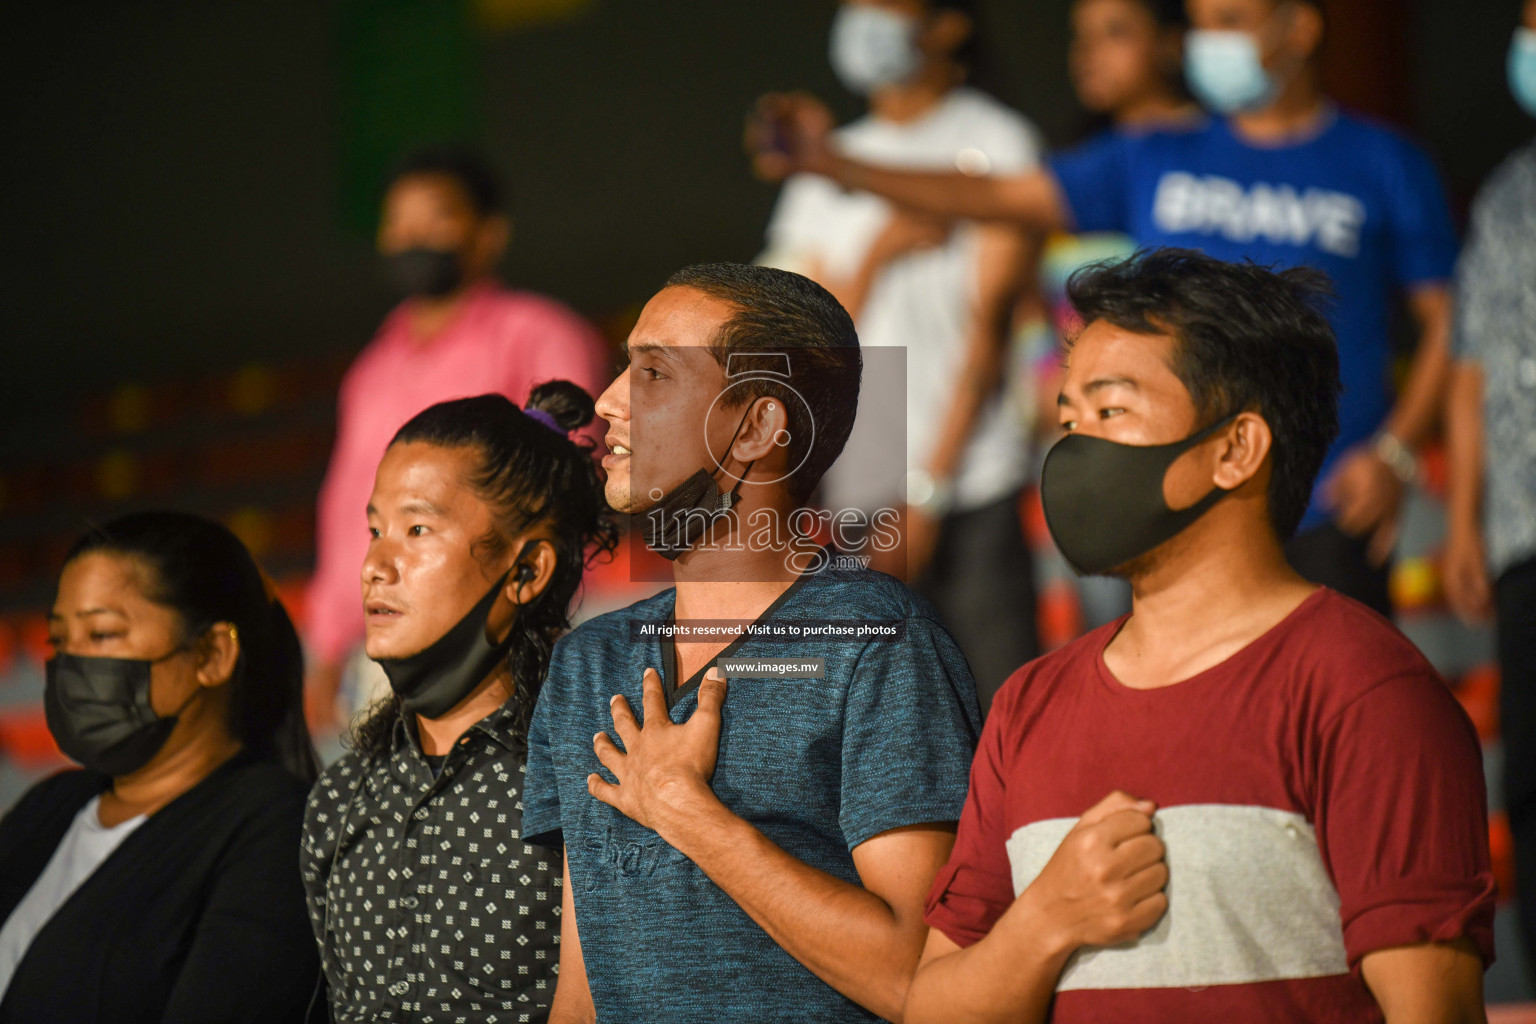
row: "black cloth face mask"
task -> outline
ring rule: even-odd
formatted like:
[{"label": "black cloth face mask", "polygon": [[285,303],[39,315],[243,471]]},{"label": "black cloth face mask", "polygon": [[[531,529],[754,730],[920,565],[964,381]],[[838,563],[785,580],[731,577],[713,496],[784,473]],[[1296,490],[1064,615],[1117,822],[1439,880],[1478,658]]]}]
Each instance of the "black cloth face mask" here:
[{"label": "black cloth face mask", "polygon": [[1216,487],[1189,508],[1170,509],[1164,496],[1164,477],[1179,456],[1206,440],[1235,419],[1235,413],[1180,441],[1162,445],[1136,446],[1070,432],[1052,447],[1042,467],[1040,494],[1048,528],[1062,554],[1079,575],[1103,575],[1160,545],[1191,525],[1230,491]]},{"label": "black cloth face mask", "polygon": [[[659,499],[642,514],[642,535],[647,547],[669,560],[675,560],[683,553],[693,547],[719,516],[728,512],[739,499],[739,489],[754,463],[748,463],[729,492],[722,492],[709,469],[701,468]],[[728,454],[751,408],[750,402],[727,448]]]},{"label": "black cloth face mask", "polygon": [[515,631],[509,630],[507,638],[494,646],[485,638],[489,613],[511,572],[503,575],[465,616],[439,639],[418,653],[406,657],[374,659],[384,671],[392,689],[408,712],[434,719],[446,714],[480,684],[507,655]]},{"label": "black cloth face mask", "polygon": [[462,284],[463,278],[460,253],[456,250],[415,247],[398,252],[386,254],[383,258],[386,272],[392,284],[405,295],[439,298],[452,293]]},{"label": "black cloth face mask", "polygon": [[79,656],[60,652],[46,663],[44,703],[46,723],[61,751],[86,768],[114,777],[130,774],[150,762],[163,746],[181,714],[205,689],[199,685],[177,712],[160,718],[152,707],[150,693],[153,666],[184,651],[185,644],[154,660]]}]

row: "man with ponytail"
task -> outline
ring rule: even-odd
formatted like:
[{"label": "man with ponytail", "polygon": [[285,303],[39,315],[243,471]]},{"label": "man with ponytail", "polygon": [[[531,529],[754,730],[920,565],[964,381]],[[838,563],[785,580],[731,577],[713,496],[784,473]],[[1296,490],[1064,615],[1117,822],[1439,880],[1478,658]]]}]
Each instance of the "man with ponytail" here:
[{"label": "man with ponytail", "polygon": [[593,399],[573,383],[556,381],[534,387],[526,410],[495,394],[439,403],[418,414],[397,432],[378,468],[367,511],[370,542],[360,571],[368,653],[385,671],[392,690],[355,730],[353,749],[323,774],[310,795],[301,855],[312,923],[318,940],[333,1021],[386,1019],[544,1022],[554,987],[561,877],[559,860],[522,839],[521,816],[527,725],[557,637],[565,631],[587,555],[614,548],[616,536],[590,450],[568,436],[593,419]]},{"label": "man with ponytail", "polygon": [[[762,266],[706,264],[680,270],[646,305],[627,343],[632,366],[599,398],[598,411],[609,424],[606,493],[612,507],[635,516],[650,545],[671,562],[676,588],[587,622],[560,641],[530,729],[524,836],[563,838],[567,856],[559,989],[550,1022],[616,1021],[637,1024],[756,1024],[767,1021],[862,1022],[896,1018],[923,944],[923,901],[952,844],[980,719],[968,663],[930,605],[897,581],[805,537],[779,538],[762,523],[792,521],[848,438],[859,400],[862,360],[852,319],[827,290],[805,276]],[[770,637],[801,629],[818,631],[779,644]]]},{"label": "man with ponytail", "polygon": [[343,702],[356,711],[373,692],[377,676],[357,653],[365,625],[357,600],[356,573],[366,549],[364,511],[379,461],[399,426],[429,405],[455,397],[497,392],[522,405],[528,402],[534,384],[564,378],[595,392],[607,378],[611,360],[601,334],[578,314],[549,297],[503,286],[495,273],[513,233],[504,185],[479,154],[456,147],[434,147],[409,155],[391,174],[383,197],[377,241],[383,271],[402,299],[345,374],[338,397],[336,440],[316,508],[316,567],[306,597],[306,641],[311,660],[308,683],[309,713],[318,732],[334,725],[347,668],[362,669]]}]

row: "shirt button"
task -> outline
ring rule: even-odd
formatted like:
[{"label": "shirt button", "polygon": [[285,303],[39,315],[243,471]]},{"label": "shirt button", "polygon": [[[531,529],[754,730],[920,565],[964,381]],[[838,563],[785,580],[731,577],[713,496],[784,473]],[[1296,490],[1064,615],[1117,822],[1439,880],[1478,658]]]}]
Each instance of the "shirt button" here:
[{"label": "shirt button", "polygon": [[390,985],[388,990],[390,994],[398,997],[404,995],[409,989],[409,984],[404,981],[399,981]]},{"label": "shirt button", "polygon": [[407,909],[414,909],[419,905],[419,901],[417,897],[413,895],[409,895],[402,898],[400,902],[403,907]]},{"label": "shirt button", "polygon": [[427,807],[422,806],[415,811],[414,816],[416,820],[424,820],[428,817],[430,813]]},{"label": "shirt button", "polygon": [[1283,829],[1291,839],[1299,839],[1301,835],[1300,830],[1293,824],[1286,824]]}]

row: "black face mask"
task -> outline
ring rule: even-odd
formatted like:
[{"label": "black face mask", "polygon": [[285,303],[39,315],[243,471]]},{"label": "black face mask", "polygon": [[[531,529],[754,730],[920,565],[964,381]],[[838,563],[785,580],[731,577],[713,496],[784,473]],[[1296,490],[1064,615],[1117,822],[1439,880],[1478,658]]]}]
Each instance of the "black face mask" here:
[{"label": "black face mask", "polygon": [[[729,492],[722,492],[709,469],[701,468],[659,499],[657,503],[642,513],[642,532],[645,545],[668,560],[675,560],[683,553],[692,548],[717,519],[729,511],[738,502],[740,486],[754,463],[748,463]],[[728,454],[751,408],[750,403],[727,447]]]},{"label": "black face mask", "polygon": [[439,639],[418,653],[407,657],[375,659],[386,675],[393,690],[407,711],[431,719],[439,718],[458,704],[506,658],[514,632],[509,630],[507,639],[494,646],[486,639],[488,615],[511,572],[502,577],[461,620]]},{"label": "black face mask", "polygon": [[386,271],[391,282],[398,290],[409,296],[421,296],[440,298],[453,292],[462,284],[463,278],[460,253],[456,250],[415,247],[402,251],[388,254],[383,257]]},{"label": "black face mask", "polygon": [[1206,440],[1236,417],[1231,415],[1176,443],[1140,447],[1072,433],[1053,445],[1043,465],[1039,491],[1049,531],[1067,561],[1081,575],[1103,575],[1153,549],[1183,531],[1229,492],[1217,487],[1193,505],[1176,511],[1167,505],[1163,488],[1166,471],[1180,455]]},{"label": "black face mask", "polygon": [[46,663],[44,701],[46,724],[62,752],[85,767],[113,777],[130,774],[151,761],[167,740],[180,714],[205,690],[199,685],[179,710],[166,718],[155,715],[150,696],[152,666],[179,654],[185,646],[179,646],[166,655],[154,660],[90,657],[59,653]]}]

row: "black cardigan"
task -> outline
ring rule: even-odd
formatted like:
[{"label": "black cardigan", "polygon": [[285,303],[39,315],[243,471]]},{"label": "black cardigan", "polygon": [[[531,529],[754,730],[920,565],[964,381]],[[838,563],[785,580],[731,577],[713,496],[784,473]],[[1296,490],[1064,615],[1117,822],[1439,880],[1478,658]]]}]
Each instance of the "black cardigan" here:
[{"label": "black cardigan", "polygon": [[[239,755],[137,827],[40,929],[19,965],[0,1005],[0,1024],[204,1024],[302,1021],[318,975],[317,950],[307,917],[299,868],[299,843],[307,786],[275,764]],[[106,776],[73,769],[39,782],[0,822],[0,922],[8,918],[43,870],[79,810],[109,784]]]}]

